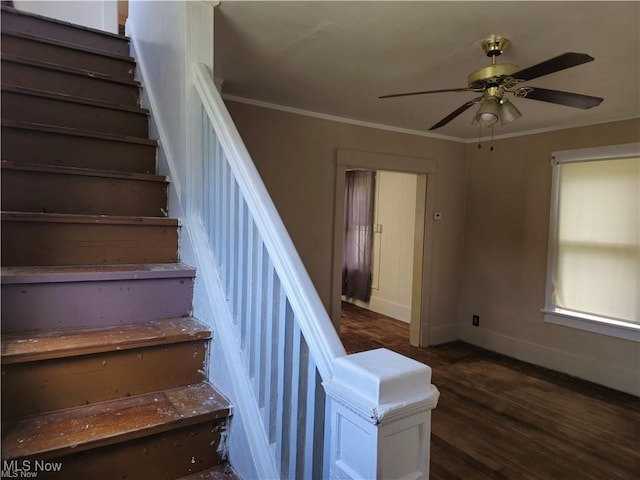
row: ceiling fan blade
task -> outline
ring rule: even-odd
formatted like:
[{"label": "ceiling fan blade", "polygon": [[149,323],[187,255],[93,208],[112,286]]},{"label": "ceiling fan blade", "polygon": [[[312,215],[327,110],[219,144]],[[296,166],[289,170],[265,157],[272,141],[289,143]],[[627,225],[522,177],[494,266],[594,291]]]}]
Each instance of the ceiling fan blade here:
[{"label": "ceiling fan blade", "polygon": [[432,126],[429,130],[433,130],[441,127],[445,125],[472,106],[480,101],[484,97],[478,97],[464,104],[453,112]]},{"label": "ceiling fan blade", "polygon": [[569,68],[593,61],[595,58],[583,53],[568,52],[514,73],[511,77],[527,81],[546,75]]},{"label": "ceiling fan blade", "polygon": [[603,100],[603,98],[590,96],[568,92],[533,87],[532,91],[527,93],[524,98],[537,100],[552,103],[583,109],[588,109],[599,105]]},{"label": "ceiling fan blade", "polygon": [[454,89],[445,89],[437,90],[423,91],[413,92],[394,94],[379,96],[378,98],[380,99],[397,97],[417,95],[436,93],[455,92],[460,92],[469,91],[469,88],[458,88]]}]

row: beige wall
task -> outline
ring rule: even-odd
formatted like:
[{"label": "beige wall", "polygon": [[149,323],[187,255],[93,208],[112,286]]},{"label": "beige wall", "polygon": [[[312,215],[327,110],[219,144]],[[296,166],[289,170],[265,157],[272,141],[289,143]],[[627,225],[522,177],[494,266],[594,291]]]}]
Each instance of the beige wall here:
[{"label": "beige wall", "polygon": [[429,212],[427,228],[433,228],[433,259],[430,284],[430,327],[441,341],[457,339],[456,325],[463,215],[464,161],[465,145],[454,142],[398,133],[308,117],[234,102],[226,102],[231,114],[282,217],[325,306],[331,311],[333,267],[334,217],[336,170],[336,152],[338,148],[437,160],[437,173],[428,181],[434,197],[434,208],[443,212],[443,219],[433,224]]},{"label": "beige wall", "polygon": [[[315,284],[325,305],[331,311],[333,223],[337,148],[436,159],[438,172],[433,177],[434,210],[442,211],[442,220],[434,222],[427,211],[427,227],[432,233],[432,259],[428,295],[430,320],[428,337],[432,345],[457,338],[515,357],[618,389],[640,395],[640,345],[633,342],[546,323],[540,310],[544,305],[551,174],[550,155],[552,151],[640,141],[640,121],[632,120],[539,134],[496,141],[493,153],[486,144],[480,151],[475,143],[464,144],[379,130],[313,118],[228,101],[228,107]],[[480,327],[471,327],[472,314],[480,315]]]},{"label": "beige wall", "polygon": [[[550,155],[552,151],[591,147],[611,144],[637,142],[640,138],[640,123],[636,120],[626,121],[514,138],[497,141],[493,153],[486,147],[479,151],[475,144],[468,145],[466,154],[467,174],[463,264],[459,315],[459,335],[464,340],[518,358],[584,378],[622,390],[640,394],[640,345],[633,342],[546,323],[540,310],[544,305],[551,179]],[[472,327],[472,314],[480,315],[480,327]]]}]

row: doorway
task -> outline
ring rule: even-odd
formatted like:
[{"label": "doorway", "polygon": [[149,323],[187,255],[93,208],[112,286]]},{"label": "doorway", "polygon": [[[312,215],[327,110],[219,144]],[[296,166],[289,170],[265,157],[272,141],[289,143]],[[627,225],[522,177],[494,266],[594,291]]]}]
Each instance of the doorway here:
[{"label": "doorway", "polygon": [[410,322],[410,344],[417,346],[428,346],[429,318],[429,304],[431,251],[432,235],[427,226],[426,212],[433,210],[433,194],[428,187],[429,177],[435,174],[436,160],[341,149],[337,151],[337,160],[334,242],[334,259],[332,285],[332,303],[331,310],[333,323],[339,329],[342,303],[341,293],[342,281],[342,264],[344,229],[345,176],[348,169],[356,169],[406,173],[415,174],[415,204],[413,254],[411,259],[412,267]]},{"label": "doorway", "polygon": [[[371,249],[370,254],[362,257],[370,262],[360,267],[367,272],[370,283],[367,298],[363,298],[362,292],[352,291],[344,281],[342,290],[343,300],[365,309],[409,324],[411,319],[411,301],[413,274],[413,258],[417,175],[412,173],[381,171],[368,173],[374,178],[370,224],[371,235],[365,245],[358,249],[360,253]],[[344,242],[351,245],[367,239],[355,238],[346,234]],[[348,204],[362,199],[347,194],[346,203],[347,211],[352,211]],[[351,249],[346,244],[343,250],[348,260]],[[352,175],[354,171],[348,171],[347,175]]]}]

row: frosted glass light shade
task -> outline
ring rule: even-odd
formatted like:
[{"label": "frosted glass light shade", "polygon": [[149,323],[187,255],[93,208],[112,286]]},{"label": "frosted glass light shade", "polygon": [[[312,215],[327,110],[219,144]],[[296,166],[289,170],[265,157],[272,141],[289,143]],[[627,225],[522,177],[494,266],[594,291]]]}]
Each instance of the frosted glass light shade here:
[{"label": "frosted glass light shade", "polygon": [[495,98],[489,98],[484,100],[474,118],[473,124],[479,124],[483,127],[489,127],[493,125],[497,122],[499,118],[500,110],[498,103]]},{"label": "frosted glass light shade", "polygon": [[521,116],[521,112],[507,99],[502,98],[500,102],[499,113],[500,120],[502,125],[507,124],[515,120]]}]

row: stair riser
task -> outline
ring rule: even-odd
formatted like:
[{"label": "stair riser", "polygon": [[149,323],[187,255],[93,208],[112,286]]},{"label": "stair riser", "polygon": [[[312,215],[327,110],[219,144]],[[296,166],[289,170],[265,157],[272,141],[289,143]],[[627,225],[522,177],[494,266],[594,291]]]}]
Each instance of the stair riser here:
[{"label": "stair riser", "polygon": [[83,175],[75,175],[3,169],[1,179],[1,198],[3,209],[7,211],[34,212],[131,216],[164,216],[163,211],[166,211],[166,184],[159,182],[95,177]]},{"label": "stair riser", "polygon": [[156,147],[152,145],[147,145],[119,142],[79,136],[37,131],[8,127],[2,127],[2,138],[1,147],[2,159],[16,162],[35,163],[47,165],[57,165],[104,170],[124,171],[138,173],[151,173],[155,171],[156,157]]},{"label": "stair riser", "polygon": [[4,266],[89,265],[147,263],[168,263],[177,261],[177,227],[152,225],[128,225],[10,221],[2,221],[2,260]]},{"label": "stair riser", "polygon": [[26,58],[43,61],[74,68],[78,68],[129,80],[134,80],[135,62],[106,56],[47,43],[39,42],[35,40],[2,34],[2,52]]},{"label": "stair riser", "polygon": [[139,94],[139,87],[133,85],[118,83],[84,75],[71,73],[3,60],[2,65],[2,80],[4,84],[17,85],[49,92],[58,93],[90,99],[103,102],[134,106],[138,106]]},{"label": "stair riser", "polygon": [[148,138],[148,118],[146,114],[105,108],[97,106],[54,99],[7,91],[2,91],[2,112],[3,118],[14,120],[66,127],[112,134]]},{"label": "stair riser", "polygon": [[127,39],[117,37],[108,35],[101,35],[89,30],[55,22],[49,21],[45,19],[15,13],[4,9],[1,16],[1,21],[2,29],[8,29],[25,33],[42,36],[61,41],[71,43],[122,55],[129,55],[129,43]]},{"label": "stair riser", "polygon": [[136,349],[8,365],[2,366],[2,417],[7,419],[122,398],[198,383],[205,380],[204,367],[207,356],[208,339]]},{"label": "stair riser", "polygon": [[40,473],[37,479],[82,479],[103,480],[124,479],[130,480],[173,479],[220,464],[222,460],[218,452],[222,437],[226,437],[227,419],[220,419],[122,443],[49,460],[62,463],[61,473]]},{"label": "stair riser", "polygon": [[2,320],[2,331],[6,333],[35,330],[62,329],[81,327],[103,327],[138,323],[165,318],[182,317],[190,314],[193,289],[193,277],[177,277],[175,278],[135,279],[103,281],[77,281],[49,283],[3,284],[1,298]]}]

